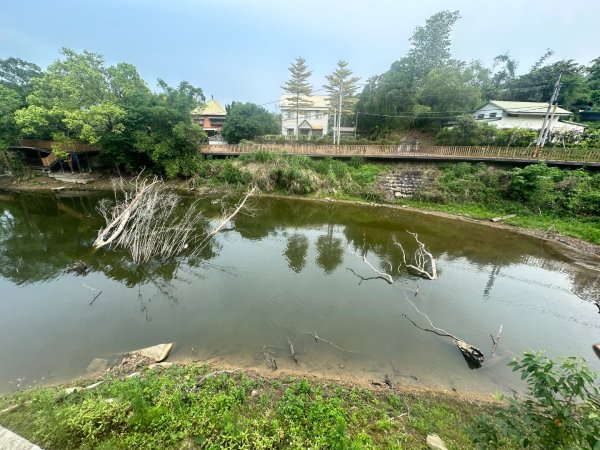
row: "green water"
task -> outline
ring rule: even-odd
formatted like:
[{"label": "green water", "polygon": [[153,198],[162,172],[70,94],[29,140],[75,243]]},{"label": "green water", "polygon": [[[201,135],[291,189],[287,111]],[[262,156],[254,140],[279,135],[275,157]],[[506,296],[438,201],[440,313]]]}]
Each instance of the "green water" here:
[{"label": "green water", "polygon": [[[102,221],[94,210],[99,197],[0,194],[0,392],[85,375],[89,361],[163,342],[175,342],[171,358],[218,361],[243,367],[266,367],[266,351],[276,359],[279,369],[381,381],[386,374],[396,383],[420,384],[464,391],[507,391],[523,387],[505,364],[524,350],[546,349],[550,355],[584,355],[597,372],[600,366],[590,346],[600,340],[600,315],[592,300],[600,298],[599,272],[579,267],[539,240],[479,225],[387,208],[269,198],[251,199],[251,212],[240,216],[196,260],[183,258],[136,267],[124,251],[90,249]],[[437,259],[439,279],[433,282],[416,278],[399,267],[403,256],[392,239],[400,240],[411,253],[416,246],[405,230],[415,231]],[[407,303],[405,295],[438,326],[480,348],[488,359],[481,369],[471,370],[450,339],[417,329],[403,314],[425,327],[429,324]],[[356,254],[364,255],[377,268],[388,271],[390,263],[395,282],[392,286],[380,279],[362,281],[354,274],[370,277],[376,275]],[[79,258],[93,270],[85,277],[64,273],[64,269]],[[217,218],[222,206],[209,200],[202,204],[209,218]],[[491,358],[491,337],[503,325],[503,332],[495,358]],[[289,339],[300,357],[297,365],[289,355]],[[334,344],[314,340],[312,332]]]}]

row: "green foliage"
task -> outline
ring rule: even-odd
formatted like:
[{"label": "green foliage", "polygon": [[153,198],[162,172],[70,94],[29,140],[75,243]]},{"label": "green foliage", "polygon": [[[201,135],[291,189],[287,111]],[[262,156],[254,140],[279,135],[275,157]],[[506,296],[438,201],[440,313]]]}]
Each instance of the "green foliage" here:
[{"label": "green foliage", "polygon": [[477,203],[519,214],[544,214],[551,217],[566,217],[573,216],[597,218],[600,214],[598,199],[600,192],[598,174],[593,174],[582,169],[576,171],[549,167],[543,163],[508,170],[492,168],[483,164],[458,163],[443,165],[441,175],[423,187],[416,197],[424,201],[442,203]]},{"label": "green foliage", "polygon": [[78,448],[206,448],[273,449],[420,448],[429,430],[436,430],[452,448],[471,448],[467,429],[473,425],[476,413],[491,412],[489,408],[455,401],[450,397],[427,394],[419,396],[394,392],[372,391],[347,387],[337,384],[322,384],[304,379],[281,378],[270,381],[241,373],[212,373],[211,367],[177,366],[163,372],[159,370],[141,370],[138,377],[120,379],[107,377],[99,387],[66,395],[61,388],[37,389],[0,397],[0,408],[21,403],[20,409],[0,415],[0,423],[45,448],[73,449]]},{"label": "green foliage", "polygon": [[523,358],[513,360],[509,365],[513,367],[513,371],[520,371],[522,379],[526,380],[528,388],[528,397],[524,399],[517,397],[509,398],[509,409],[503,410],[493,419],[488,416],[481,417],[473,434],[475,442],[485,448],[500,448],[508,443],[525,448],[556,449],[586,448],[595,449],[600,445],[600,392],[594,383],[596,375],[590,371],[585,360],[581,358],[569,357],[563,358],[558,362],[553,361],[540,352],[525,352]]},{"label": "green foliage", "polygon": [[252,103],[246,103],[234,102],[228,108],[227,114],[224,125],[221,132],[225,140],[231,144],[237,144],[244,140],[251,140],[263,135],[277,133],[279,132],[279,123],[276,115],[267,111],[262,107]]}]

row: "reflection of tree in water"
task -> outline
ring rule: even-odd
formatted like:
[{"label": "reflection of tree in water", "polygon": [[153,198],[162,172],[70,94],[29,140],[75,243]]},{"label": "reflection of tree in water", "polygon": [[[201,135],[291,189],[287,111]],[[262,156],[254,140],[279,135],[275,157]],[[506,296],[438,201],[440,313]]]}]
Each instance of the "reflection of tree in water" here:
[{"label": "reflection of tree in water", "polygon": [[171,282],[176,276],[179,267],[197,267],[206,261],[216,256],[218,249],[214,241],[210,241],[199,256],[192,258],[174,258],[167,261],[156,261],[140,266],[134,264],[127,253],[119,249],[93,252],[90,247],[102,222],[98,217],[94,210],[98,197],[93,197],[83,200],[79,197],[57,199],[51,196],[25,196],[18,195],[12,199],[0,201],[0,276],[10,280],[16,284],[28,284],[53,279],[59,276],[65,268],[80,259],[94,271],[102,272],[109,278],[131,287],[148,282],[159,282],[163,286]]},{"label": "reflection of tree in water", "polygon": [[295,273],[300,273],[306,264],[306,258],[309,245],[309,241],[307,237],[298,233],[289,236],[284,255],[288,263],[288,265]]},{"label": "reflection of tree in water", "polygon": [[316,260],[318,266],[324,269],[325,273],[330,274],[343,262],[343,254],[344,252],[342,240],[339,238],[333,238],[334,225],[329,223],[327,234],[318,237],[316,243],[317,250],[318,254]]}]

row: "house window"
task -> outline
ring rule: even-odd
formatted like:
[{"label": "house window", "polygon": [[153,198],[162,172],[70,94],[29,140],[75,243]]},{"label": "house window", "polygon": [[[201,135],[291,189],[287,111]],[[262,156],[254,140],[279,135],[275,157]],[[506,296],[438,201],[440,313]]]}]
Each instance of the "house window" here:
[{"label": "house window", "polygon": [[294,129],[292,128],[287,128],[287,135],[289,136],[294,135]]},{"label": "house window", "polygon": [[517,117],[520,115],[512,113],[508,113],[507,116],[510,117]]},{"label": "house window", "polygon": [[491,112],[493,113],[490,113],[489,117],[492,118],[496,118],[497,114],[496,112]]},{"label": "house window", "polygon": [[312,117],[312,112],[310,111],[306,111],[305,114],[305,118],[307,119],[311,119]]},{"label": "house window", "polygon": [[318,111],[320,112],[316,112],[316,119],[321,120],[322,118],[322,112]]},{"label": "house window", "polygon": [[288,111],[286,115],[286,118],[289,119],[293,119],[293,112],[289,111]]},{"label": "house window", "polygon": [[483,114],[478,114],[477,117],[477,119],[484,119],[485,115]]}]

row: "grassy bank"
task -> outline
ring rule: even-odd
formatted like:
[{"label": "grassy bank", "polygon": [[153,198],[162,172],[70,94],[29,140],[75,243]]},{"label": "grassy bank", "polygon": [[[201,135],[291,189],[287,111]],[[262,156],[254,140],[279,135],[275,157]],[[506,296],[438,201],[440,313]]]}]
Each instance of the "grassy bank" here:
[{"label": "grassy bank", "polygon": [[[517,216],[504,222],[521,227],[561,233],[600,245],[600,174],[579,170],[552,168],[542,164],[531,165],[524,168],[500,169],[483,164],[453,163],[434,169],[424,169],[424,182],[413,198],[397,202],[415,207],[469,216],[480,220],[510,214]],[[255,153],[242,155],[238,160],[207,160],[203,162],[195,179],[196,184],[215,187],[228,186],[243,187],[255,182],[263,192],[268,192],[362,200],[384,203],[386,194],[378,187],[378,177],[386,172],[403,170],[393,165],[368,163],[358,158],[345,162],[328,158],[317,160],[302,156],[259,151]]]},{"label": "grassy bank", "polygon": [[234,371],[214,374],[215,368],[191,365],[162,369],[145,369],[136,377],[108,378],[98,387],[67,394],[63,387],[40,388],[0,397],[0,410],[16,404],[19,408],[0,415],[0,424],[16,432],[47,449],[92,448],[236,448],[270,449],[307,448],[423,448],[428,433],[438,433],[451,449],[475,448],[468,434],[474,427],[477,416],[483,413],[495,414],[500,405],[437,393],[411,393],[385,387],[369,389],[305,379],[285,378],[265,378],[257,374]]}]

